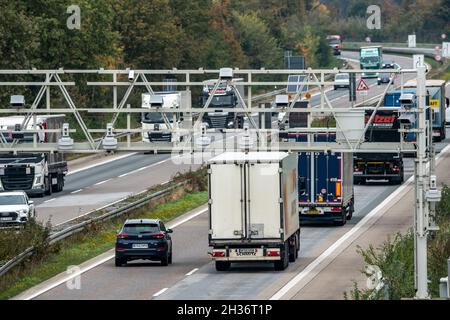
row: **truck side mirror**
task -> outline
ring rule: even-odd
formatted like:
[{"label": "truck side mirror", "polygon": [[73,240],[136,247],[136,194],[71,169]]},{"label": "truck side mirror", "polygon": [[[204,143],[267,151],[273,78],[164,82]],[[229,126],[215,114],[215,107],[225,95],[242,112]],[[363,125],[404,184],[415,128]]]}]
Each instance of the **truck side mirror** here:
[{"label": "truck side mirror", "polygon": [[445,102],[446,100],[446,107],[449,107],[450,106],[450,102],[449,98],[446,98]]}]

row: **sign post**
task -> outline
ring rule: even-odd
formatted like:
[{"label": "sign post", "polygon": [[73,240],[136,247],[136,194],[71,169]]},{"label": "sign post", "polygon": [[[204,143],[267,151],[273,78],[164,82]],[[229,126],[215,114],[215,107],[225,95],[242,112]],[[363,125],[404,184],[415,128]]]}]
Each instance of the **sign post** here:
[{"label": "sign post", "polygon": [[416,46],[416,35],[409,35],[408,38],[408,47],[411,48],[415,48]]},{"label": "sign post", "polygon": [[442,45],[442,57],[446,58],[450,58],[450,42],[443,42]]}]

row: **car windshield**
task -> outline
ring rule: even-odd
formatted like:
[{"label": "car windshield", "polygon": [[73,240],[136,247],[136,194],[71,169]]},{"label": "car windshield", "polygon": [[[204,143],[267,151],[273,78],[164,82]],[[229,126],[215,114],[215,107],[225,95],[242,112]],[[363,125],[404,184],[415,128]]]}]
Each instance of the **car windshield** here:
[{"label": "car windshield", "polygon": [[126,224],[123,229],[123,232],[130,233],[138,234],[139,233],[156,233],[160,231],[159,225],[154,223],[152,224]]},{"label": "car windshield", "polygon": [[332,45],[339,44],[340,42],[340,40],[336,39],[331,39],[330,41],[329,39],[329,44]]},{"label": "car windshield", "polygon": [[349,75],[347,74],[339,74],[335,76],[335,79],[338,80],[345,80],[349,79]]},{"label": "car windshield", "polygon": [[25,197],[22,195],[3,195],[1,196],[0,197],[0,205],[19,205],[26,204]]}]

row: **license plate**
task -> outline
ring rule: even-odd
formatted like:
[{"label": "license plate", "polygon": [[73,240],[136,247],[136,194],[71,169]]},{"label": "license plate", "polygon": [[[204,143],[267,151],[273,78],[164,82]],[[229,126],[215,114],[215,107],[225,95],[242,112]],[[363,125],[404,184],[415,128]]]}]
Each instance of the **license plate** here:
[{"label": "license plate", "polygon": [[148,244],[133,244],[132,247],[134,249],[148,249]]},{"label": "license plate", "polygon": [[11,221],[14,219],[11,217],[2,217],[1,219],[0,217],[0,221]]},{"label": "license plate", "polygon": [[239,249],[232,249],[230,253],[230,256],[233,257],[257,257],[262,256],[262,251],[261,249],[253,248],[243,248]]},{"label": "license plate", "polygon": [[354,175],[361,175],[364,173],[362,172],[354,172]]},{"label": "license plate", "polygon": [[306,213],[313,215],[321,214],[320,213],[320,211],[314,209],[312,210],[308,210],[308,212]]}]

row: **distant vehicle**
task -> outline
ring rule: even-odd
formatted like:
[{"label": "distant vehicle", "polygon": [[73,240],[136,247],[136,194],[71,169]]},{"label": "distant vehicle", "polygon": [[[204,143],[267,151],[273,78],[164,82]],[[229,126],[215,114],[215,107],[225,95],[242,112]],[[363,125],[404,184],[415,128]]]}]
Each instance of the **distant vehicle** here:
[{"label": "distant vehicle", "polygon": [[162,267],[172,263],[173,246],[171,236],[172,230],[166,228],[163,222],[158,219],[133,219],[125,222],[122,228],[118,233],[116,237],[115,252],[115,265],[119,267],[127,263],[127,261],[142,259],[156,261],[161,261]]},{"label": "distant vehicle", "polygon": [[446,119],[445,121],[446,125],[450,125],[450,107],[447,103],[446,112],[445,119]]},{"label": "distant vehicle", "polygon": [[31,219],[35,217],[35,209],[33,201],[30,201],[26,193],[22,191],[17,191],[13,192],[0,192],[0,226],[11,225],[19,225],[24,224]]},{"label": "distant vehicle", "polygon": [[[360,48],[360,69],[371,69],[378,70],[382,68],[383,61],[382,50],[382,46],[368,46]],[[370,72],[364,73],[362,75],[363,78],[374,78],[378,77],[378,73],[374,72]]]},{"label": "distant vehicle", "polygon": [[328,42],[330,47],[332,48],[334,56],[335,55],[340,55],[341,53],[342,46],[341,37],[338,35],[328,35],[326,38]]},{"label": "distant vehicle", "polygon": [[[391,74],[389,73],[380,73],[377,79],[377,84],[380,85],[384,83],[389,83],[393,78]],[[394,80],[392,80],[392,85],[394,85]]]},{"label": "distant vehicle", "polygon": [[[233,87],[224,83],[220,84],[213,97],[206,113],[204,113],[202,121],[206,124],[208,128],[216,129],[220,129],[243,128],[244,122],[244,115],[241,113],[232,112],[234,108],[242,107],[237,93]],[[201,98],[201,107],[205,106],[213,90],[217,80],[208,80],[204,82]],[[244,98],[244,86],[237,84],[236,87],[241,97]],[[234,83],[239,83],[243,79],[233,79]]]},{"label": "distant vehicle", "polygon": [[217,271],[227,271],[232,263],[239,262],[263,262],[274,263],[275,270],[284,270],[290,262],[294,262],[298,256],[300,245],[300,229],[298,211],[297,169],[297,154],[291,154],[280,152],[226,152],[208,161],[209,182],[209,193],[210,197],[209,206],[209,244],[212,249],[211,255],[215,263]]},{"label": "distant vehicle", "polygon": [[334,84],[334,90],[336,90],[339,88],[349,88],[350,84],[350,77],[348,73],[339,73],[335,75]]},{"label": "distant vehicle", "polygon": [[396,68],[396,63],[394,61],[384,60],[382,64],[382,69],[392,69]]},{"label": "distant vehicle", "polygon": [[[142,109],[160,108],[166,110],[173,110],[173,113],[145,112],[141,115],[140,121],[144,131],[142,134],[142,141],[147,143],[168,142],[178,142],[183,141],[184,136],[175,136],[168,129],[167,122],[173,127],[181,127],[183,119],[182,104],[190,104],[191,98],[189,91],[183,91],[179,92],[156,93],[152,95],[148,93],[142,94]],[[155,107],[156,98],[162,101],[162,105]],[[163,118],[165,114],[166,119]]]},{"label": "distant vehicle", "polygon": [[[68,169],[64,154],[56,152],[54,153],[46,153],[0,154],[0,191],[15,191],[22,190],[31,196],[42,196],[62,191],[64,186],[64,178],[67,173]],[[36,117],[36,143],[57,143],[61,134],[58,132],[45,132],[46,129],[62,129],[64,121],[64,115],[44,115]],[[3,138],[8,142],[15,140],[19,143],[31,143],[34,138],[34,133],[20,133],[24,117],[17,116],[13,117],[4,117],[0,118],[0,127],[3,131]],[[28,122],[27,130],[32,130],[34,127],[33,118]]]},{"label": "distant vehicle", "polygon": [[[442,80],[433,80],[429,79],[431,80],[426,80],[427,98],[427,104],[433,112],[433,137],[434,141],[443,141],[446,137],[446,131],[445,124],[447,116],[446,113],[446,105],[448,105],[448,98],[446,98],[446,81]],[[418,85],[416,80],[408,80],[403,86],[414,93]]]}]

